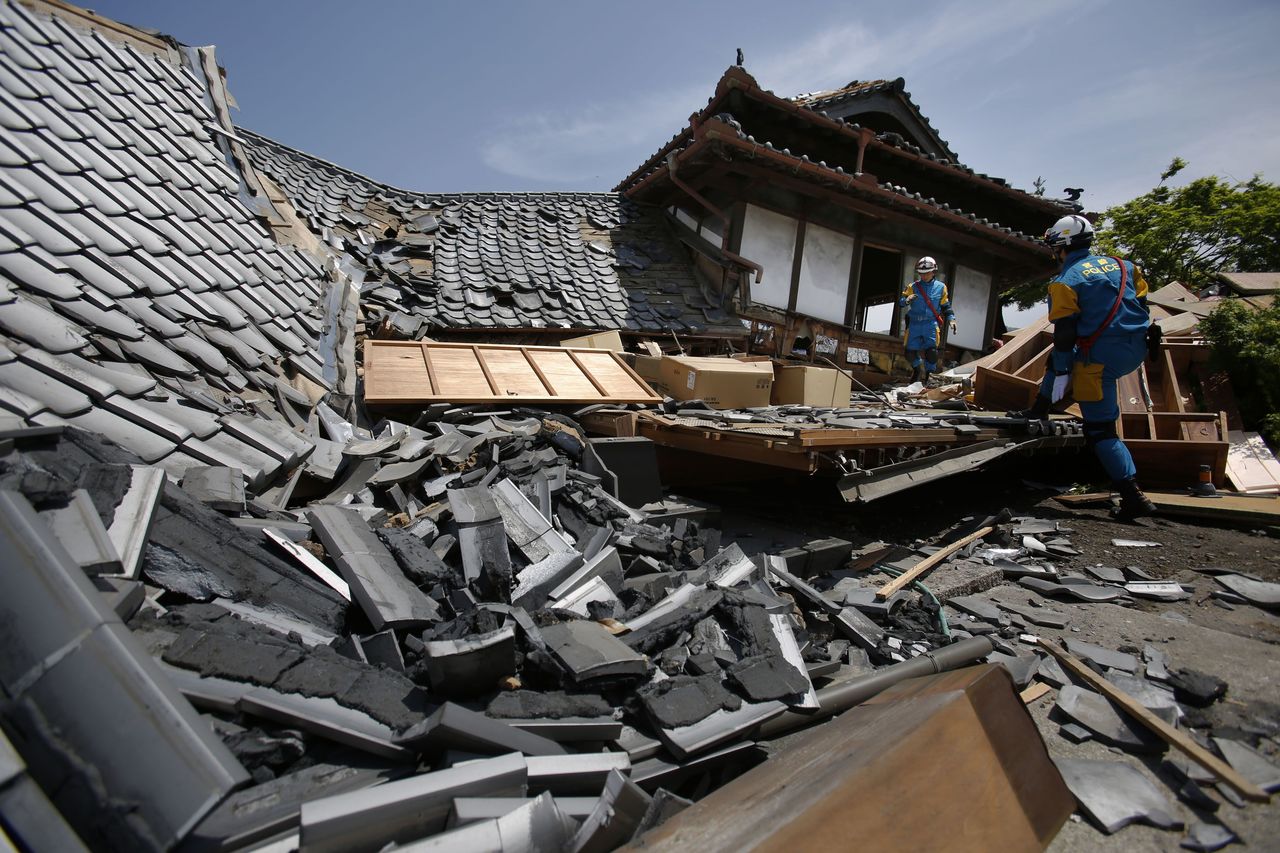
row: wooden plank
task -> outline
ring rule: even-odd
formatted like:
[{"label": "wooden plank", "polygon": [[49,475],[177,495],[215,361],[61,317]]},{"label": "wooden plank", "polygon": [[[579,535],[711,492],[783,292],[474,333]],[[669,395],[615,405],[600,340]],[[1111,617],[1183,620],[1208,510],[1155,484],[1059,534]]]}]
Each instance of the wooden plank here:
[{"label": "wooden plank", "polygon": [[484,397],[492,399],[493,395],[473,351],[468,347],[464,349],[432,349],[431,357],[436,369],[438,395],[450,401],[466,398]]},{"label": "wooden plank", "polygon": [[370,405],[420,404],[430,402],[474,403],[657,403],[662,399],[610,351],[553,347],[524,347],[502,344],[443,343],[427,341],[369,341],[364,342],[365,402]]},{"label": "wooden plank", "polygon": [[1116,706],[1141,723],[1160,738],[1209,771],[1232,788],[1243,797],[1252,801],[1268,803],[1271,799],[1269,794],[1243,777],[1227,763],[1211,753],[1153,713],[1132,697],[1095,672],[1078,659],[1054,643],[1042,638],[1037,643],[1076,675],[1105,696]]},{"label": "wooden plank", "polygon": [[505,397],[516,396],[524,397],[544,395],[548,392],[545,386],[523,351],[515,347],[507,349],[496,349],[485,352],[485,360],[501,395]]},{"label": "wooden plank", "polygon": [[1111,492],[1095,492],[1083,494],[1066,494],[1055,496],[1055,500],[1067,506],[1094,506],[1103,505],[1109,503],[1111,498]]},{"label": "wooden plank", "polygon": [[1025,705],[1029,705],[1052,692],[1052,687],[1048,684],[1041,682],[1035,682],[1019,693],[1019,697]]},{"label": "wooden plank", "polygon": [[429,349],[425,342],[422,346],[422,355],[425,366],[427,370],[430,390],[432,395],[439,394],[439,384],[431,358]]},{"label": "wooden plank", "polygon": [[598,402],[603,396],[597,388],[582,372],[580,368],[567,352],[536,351],[531,354],[533,361],[539,365],[559,398],[580,398]]},{"label": "wooden plank", "polygon": [[490,390],[495,396],[502,396],[503,392],[499,390],[490,369],[485,360],[484,352],[477,346],[473,346],[472,349],[473,356],[480,367]]},{"label": "wooden plank", "polygon": [[367,349],[365,356],[366,374],[365,378],[366,394],[397,393],[401,392],[429,397],[436,393],[431,383],[431,377],[424,363],[422,350],[415,347],[397,350],[380,360],[376,369],[372,369],[371,360]]},{"label": "wooden plank", "polygon": [[1280,496],[1244,495],[1219,492],[1218,498],[1204,498],[1182,493],[1146,491],[1147,495],[1163,514],[1191,517],[1212,521],[1271,525],[1280,523]]},{"label": "wooden plank", "polygon": [[1225,465],[1229,445],[1224,441],[1196,441],[1139,439],[1125,438],[1125,444],[1134,460],[1140,482],[1146,486],[1162,488],[1179,488],[1186,487],[1198,481],[1200,465],[1209,465],[1213,474],[1213,480],[1216,486],[1225,486]]},{"label": "wooden plank", "polygon": [[1012,375],[1037,381],[1043,377],[1048,361],[1053,350],[1053,345],[1051,344],[1042,349],[1022,366],[1013,371]]},{"label": "wooden plank", "polygon": [[1014,376],[994,369],[979,366],[976,371],[974,382],[975,402],[981,408],[992,411],[1017,410],[1030,407],[1039,391],[1039,382]]},{"label": "wooden plank", "polygon": [[1172,353],[1166,349],[1162,349],[1161,358],[1163,369],[1164,405],[1165,410],[1182,413],[1186,412],[1185,402],[1174,364]]},{"label": "wooden plank", "polygon": [[533,357],[531,353],[528,349],[522,349],[522,354],[529,364],[544,387],[546,392],[549,396],[554,398],[558,393],[546,375]]},{"label": "wooden plank", "polygon": [[625,363],[620,360],[614,352],[602,350],[593,352],[579,352],[574,355],[586,373],[595,379],[602,393],[608,396],[623,396],[636,393],[638,385],[625,368]]},{"label": "wooden plank", "polygon": [[1226,471],[1228,480],[1239,491],[1258,494],[1273,494],[1280,491],[1280,463],[1267,447],[1260,434],[1255,432],[1231,431],[1228,435],[1229,447]]},{"label": "wooden plank", "polygon": [[971,542],[975,541],[994,531],[994,527],[986,526],[941,549],[918,563],[913,567],[880,588],[876,593],[876,599],[884,600],[914,581],[938,564]]},{"label": "wooden plank", "polygon": [[568,356],[590,382],[597,392],[604,396],[608,393],[605,388],[597,378],[588,370],[580,356],[572,351],[568,351]]},{"label": "wooden plank", "polygon": [[1019,330],[999,349],[975,361],[975,365],[1008,373],[1012,373],[1024,364],[1032,354],[1040,350],[1044,346],[1040,341],[1040,336],[1046,333],[1050,325],[1047,314],[1037,321]]}]

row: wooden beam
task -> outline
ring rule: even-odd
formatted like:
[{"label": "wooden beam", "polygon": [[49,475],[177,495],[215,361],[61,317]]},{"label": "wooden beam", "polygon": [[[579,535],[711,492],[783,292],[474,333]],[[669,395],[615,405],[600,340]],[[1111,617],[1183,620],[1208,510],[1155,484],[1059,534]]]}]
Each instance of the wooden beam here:
[{"label": "wooden beam", "polygon": [[749,177],[805,195],[835,204],[878,221],[888,220],[905,223],[955,242],[974,247],[990,255],[1009,260],[1027,267],[1034,267],[1035,250],[1022,251],[1013,245],[985,239],[979,235],[940,221],[934,222],[920,216],[913,216],[873,202],[856,199],[845,193],[793,177],[781,172],[753,165],[736,158],[731,167]]},{"label": "wooden beam", "polygon": [[522,350],[524,357],[546,390],[548,395],[553,397],[558,396],[558,393],[532,355],[528,350]]},{"label": "wooden beam", "polygon": [[845,318],[845,326],[852,329],[857,329],[855,312],[860,283],[864,249],[863,228],[862,220],[859,215],[855,226],[854,243],[854,256],[851,266],[847,292]]},{"label": "wooden beam", "polygon": [[1227,763],[1211,753],[1153,713],[1135,699],[1089,668],[1081,661],[1051,641],[1041,638],[1037,643],[1076,675],[1105,696],[1116,706],[1138,721],[1163,740],[1212,773],[1243,797],[1252,801],[1268,803],[1272,799],[1268,793],[1246,779]]},{"label": "wooden beam", "polygon": [[[788,300],[788,311],[795,313],[798,299],[798,290],[803,259],[804,244],[807,227],[807,221],[803,216],[797,220],[796,236],[793,251],[793,264],[790,276],[790,284]],[[813,345],[808,348],[812,351]]]},{"label": "wooden beam", "polygon": [[[495,396],[499,396],[501,393],[485,360],[484,354],[479,346],[472,346],[472,351],[482,371],[484,377],[488,384],[491,391]],[[424,346],[424,352],[428,350]]]},{"label": "wooden beam", "polygon": [[994,526],[985,526],[971,534],[943,548],[918,563],[913,567],[880,588],[876,593],[876,599],[884,600],[914,581],[953,554],[970,543],[982,538],[995,530]]},{"label": "wooden beam", "polygon": [[427,342],[422,342],[421,349],[425,365],[427,370],[430,386],[433,394],[440,394],[440,388]]}]

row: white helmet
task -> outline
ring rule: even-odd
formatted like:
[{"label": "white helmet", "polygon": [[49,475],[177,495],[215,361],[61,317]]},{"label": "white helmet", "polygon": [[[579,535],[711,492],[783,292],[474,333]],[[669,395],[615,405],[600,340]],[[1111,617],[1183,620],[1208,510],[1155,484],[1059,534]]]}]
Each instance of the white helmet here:
[{"label": "white helmet", "polygon": [[922,274],[930,272],[936,272],[938,267],[936,260],[929,256],[924,256],[916,263],[915,270],[917,274]]},{"label": "white helmet", "polygon": [[1090,222],[1083,216],[1076,214],[1071,214],[1060,219],[1045,232],[1044,239],[1045,243],[1052,248],[1064,248],[1075,249],[1089,246],[1093,240],[1094,230]]}]

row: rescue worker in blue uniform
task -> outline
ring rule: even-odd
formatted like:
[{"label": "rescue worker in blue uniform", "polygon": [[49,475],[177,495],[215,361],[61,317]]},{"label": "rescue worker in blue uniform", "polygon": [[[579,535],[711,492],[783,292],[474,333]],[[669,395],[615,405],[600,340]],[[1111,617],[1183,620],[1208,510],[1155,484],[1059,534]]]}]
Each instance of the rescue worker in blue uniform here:
[{"label": "rescue worker in blue uniform", "polygon": [[899,299],[899,305],[907,309],[907,332],[905,338],[906,355],[912,359],[913,379],[927,384],[929,375],[936,370],[942,327],[949,323],[951,334],[957,330],[947,286],[936,278],[937,263],[932,257],[924,256],[914,267],[919,278],[905,288]]},{"label": "rescue worker in blue uniform", "polygon": [[1155,513],[1155,507],[1139,489],[1131,453],[1117,435],[1116,424],[1120,414],[1117,396],[1117,380],[1137,370],[1147,356],[1150,319],[1147,304],[1147,283],[1134,263],[1090,253],[1094,232],[1090,222],[1075,213],[1062,218],[1046,231],[1045,242],[1054,250],[1062,269],[1048,285],[1049,319],[1054,325],[1054,348],[1034,406],[1024,414],[1039,419],[1047,418],[1050,406],[1065,398],[1069,386],[1083,416],[1085,438],[1121,497],[1117,517],[1127,520]]}]

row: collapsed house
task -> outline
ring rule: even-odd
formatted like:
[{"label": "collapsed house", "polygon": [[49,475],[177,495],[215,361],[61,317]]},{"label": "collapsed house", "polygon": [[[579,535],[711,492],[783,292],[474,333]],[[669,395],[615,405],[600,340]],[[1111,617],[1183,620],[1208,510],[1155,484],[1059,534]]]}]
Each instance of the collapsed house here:
[{"label": "collapsed house", "polygon": [[[872,310],[900,287],[914,252],[938,255],[954,278],[966,349],[985,349],[1000,287],[1043,270],[1046,254],[1029,238],[1062,207],[963,168],[895,82],[788,101],[761,91],[742,69],[729,70],[704,114],[613,193],[429,195],[388,187],[235,126],[212,48],[192,48],[54,0],[3,1],[0,16],[0,541],[7,556],[0,604],[0,829],[16,849],[371,850],[422,843],[460,849],[615,849],[684,811],[705,832],[706,793],[728,781],[760,787],[761,742],[821,722],[902,682],[986,660],[991,665],[884,695],[842,723],[848,743],[865,746],[867,720],[896,724],[904,744],[928,744],[937,707],[979,740],[972,707],[995,708],[1010,723],[999,740],[1027,774],[996,800],[1016,843],[1048,844],[1075,805],[1011,686],[1028,687],[1048,660],[1013,644],[1024,623],[965,599],[976,577],[1013,580],[1047,595],[1131,598],[1142,578],[1065,583],[1048,560],[1073,553],[1055,523],[1001,518],[954,532],[927,552],[825,540],[759,554],[722,539],[711,508],[671,499],[659,478],[655,444],[711,440],[731,458],[777,457],[804,474],[824,465],[864,500],[899,483],[927,482],[918,460],[949,449],[976,450],[956,471],[1010,451],[1012,436],[1055,448],[1080,443],[1065,422],[1039,427],[960,411],[913,411],[874,392],[834,391],[829,405],[754,406],[744,412],[658,397],[638,367],[609,351],[548,346],[602,328],[704,351],[839,354],[842,365],[891,372],[891,338],[870,327]],[[425,392],[396,403],[370,403],[378,348],[392,345],[422,364]],[[946,599],[981,615],[971,620],[903,592],[928,567],[953,558],[967,568]],[[951,767],[988,776],[985,753],[959,749]],[[1268,595],[1234,574],[1222,583],[1242,603]],[[480,389],[476,402],[449,384],[462,377]],[[1254,795],[1227,772],[1222,785]]]}]

